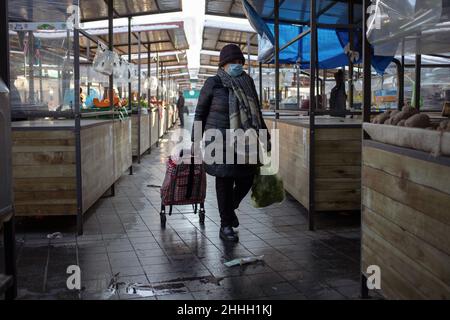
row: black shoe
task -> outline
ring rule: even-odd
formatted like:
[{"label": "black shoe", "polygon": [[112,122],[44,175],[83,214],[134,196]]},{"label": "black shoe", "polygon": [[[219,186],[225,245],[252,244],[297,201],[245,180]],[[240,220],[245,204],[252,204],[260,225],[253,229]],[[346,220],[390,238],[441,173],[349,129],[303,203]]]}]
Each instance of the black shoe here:
[{"label": "black shoe", "polygon": [[219,234],[221,239],[225,241],[236,242],[240,241],[239,240],[238,236],[236,234],[232,228],[233,227],[226,226],[228,227],[222,227],[220,228],[220,232]]}]

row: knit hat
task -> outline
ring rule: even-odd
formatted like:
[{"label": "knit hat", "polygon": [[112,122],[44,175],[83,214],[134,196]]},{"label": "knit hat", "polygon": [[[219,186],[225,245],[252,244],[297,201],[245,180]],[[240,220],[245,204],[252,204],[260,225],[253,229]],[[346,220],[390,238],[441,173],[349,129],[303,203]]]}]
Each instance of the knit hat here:
[{"label": "knit hat", "polygon": [[221,49],[220,56],[219,67],[221,67],[230,62],[236,60],[241,60],[244,64],[245,62],[245,58],[241,50],[238,45],[232,44],[228,44]]}]

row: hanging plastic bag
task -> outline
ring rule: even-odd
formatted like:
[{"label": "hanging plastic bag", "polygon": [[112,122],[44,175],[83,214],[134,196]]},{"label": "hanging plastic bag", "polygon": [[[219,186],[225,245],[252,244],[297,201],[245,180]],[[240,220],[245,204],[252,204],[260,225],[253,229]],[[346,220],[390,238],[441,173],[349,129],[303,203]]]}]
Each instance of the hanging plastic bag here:
[{"label": "hanging plastic bag", "polygon": [[254,182],[252,188],[251,200],[252,204],[255,208],[262,208],[267,207],[274,204],[283,202],[285,198],[285,192],[283,183],[282,178],[275,174],[273,175],[261,175],[259,172],[255,177]]},{"label": "hanging plastic bag", "polygon": [[[273,168],[269,164],[259,168],[257,175],[255,176],[252,188],[251,199],[252,205],[256,208],[264,208],[274,204],[280,203],[284,201],[285,197],[285,192],[283,182],[281,178]],[[264,163],[268,163],[265,160]]]},{"label": "hanging plastic bag", "polygon": [[99,42],[96,54],[94,58],[93,64],[94,70],[102,74],[108,75],[112,75],[113,74],[114,66],[114,62],[117,61],[118,57],[116,53],[109,51],[103,44]]}]

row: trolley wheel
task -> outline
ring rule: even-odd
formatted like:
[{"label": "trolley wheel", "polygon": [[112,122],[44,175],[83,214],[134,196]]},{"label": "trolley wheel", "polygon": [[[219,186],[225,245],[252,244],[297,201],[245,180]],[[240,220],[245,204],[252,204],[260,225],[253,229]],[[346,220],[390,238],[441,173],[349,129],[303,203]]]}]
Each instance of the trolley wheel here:
[{"label": "trolley wheel", "polygon": [[166,215],[165,206],[162,205],[161,208],[160,217],[161,227],[164,228],[165,228],[166,224],[166,219],[167,221]]},{"label": "trolley wheel", "polygon": [[202,208],[199,212],[199,221],[201,225],[202,223],[202,226],[205,222],[205,210],[203,209]]}]

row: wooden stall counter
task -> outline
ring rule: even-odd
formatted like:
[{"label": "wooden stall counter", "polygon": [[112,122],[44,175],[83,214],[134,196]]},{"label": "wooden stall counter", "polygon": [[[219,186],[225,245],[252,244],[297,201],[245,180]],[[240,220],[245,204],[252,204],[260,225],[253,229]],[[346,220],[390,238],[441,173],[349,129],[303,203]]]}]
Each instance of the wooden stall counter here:
[{"label": "wooden stall counter", "polygon": [[156,144],[158,142],[159,138],[159,130],[158,126],[160,125],[160,120],[159,113],[157,109],[153,109],[150,113],[150,124],[151,136],[151,140],[150,145],[152,146]]},{"label": "wooden stall counter", "polygon": [[[143,114],[143,112],[140,116],[141,125],[140,123],[140,155],[144,154],[150,147],[150,128],[151,130],[150,123],[150,114]],[[133,113],[132,118],[132,156],[138,156],[138,139],[139,141],[138,132],[138,115]]]},{"label": "wooden stall counter", "polygon": [[[428,141],[433,141],[434,132],[420,129],[399,128],[395,126],[383,126],[379,138],[393,136],[397,137],[392,144],[376,141],[376,125],[367,124],[363,126],[373,139],[363,142],[362,195],[363,212],[362,217],[362,273],[366,275],[367,268],[372,265],[380,266],[381,273],[381,292],[386,299],[450,299],[450,157],[445,155],[437,155],[432,152],[435,146],[418,143],[418,138],[410,138],[421,132],[423,137],[429,135]],[[429,148],[429,152],[412,148],[413,144],[420,148]],[[444,151],[450,148],[444,148],[445,139],[442,139],[440,148]],[[411,146],[399,146],[399,141],[403,141]],[[408,134],[412,136],[408,139],[404,139]]]},{"label": "wooden stall counter", "polygon": [[[360,210],[361,200],[360,186],[361,180],[361,121],[352,119],[325,117],[316,117],[315,160],[314,166],[315,170],[315,207],[316,211]],[[295,119],[281,119],[276,121],[276,126],[279,130],[280,151],[279,172],[284,182],[285,189],[298,201],[305,207],[309,208],[309,182],[310,166],[309,162],[310,140],[309,116]],[[274,118],[266,117],[265,121],[269,129],[274,128],[275,124]]]},{"label": "wooden stall counter", "polygon": [[[17,216],[54,215],[77,215],[77,193],[75,120],[57,120],[55,121],[21,121],[12,123],[13,157],[13,180],[15,208]],[[131,164],[131,122],[129,118],[123,121],[115,120],[82,120],[80,136],[81,140],[81,179],[82,213],[86,212],[114,183]]]}]

